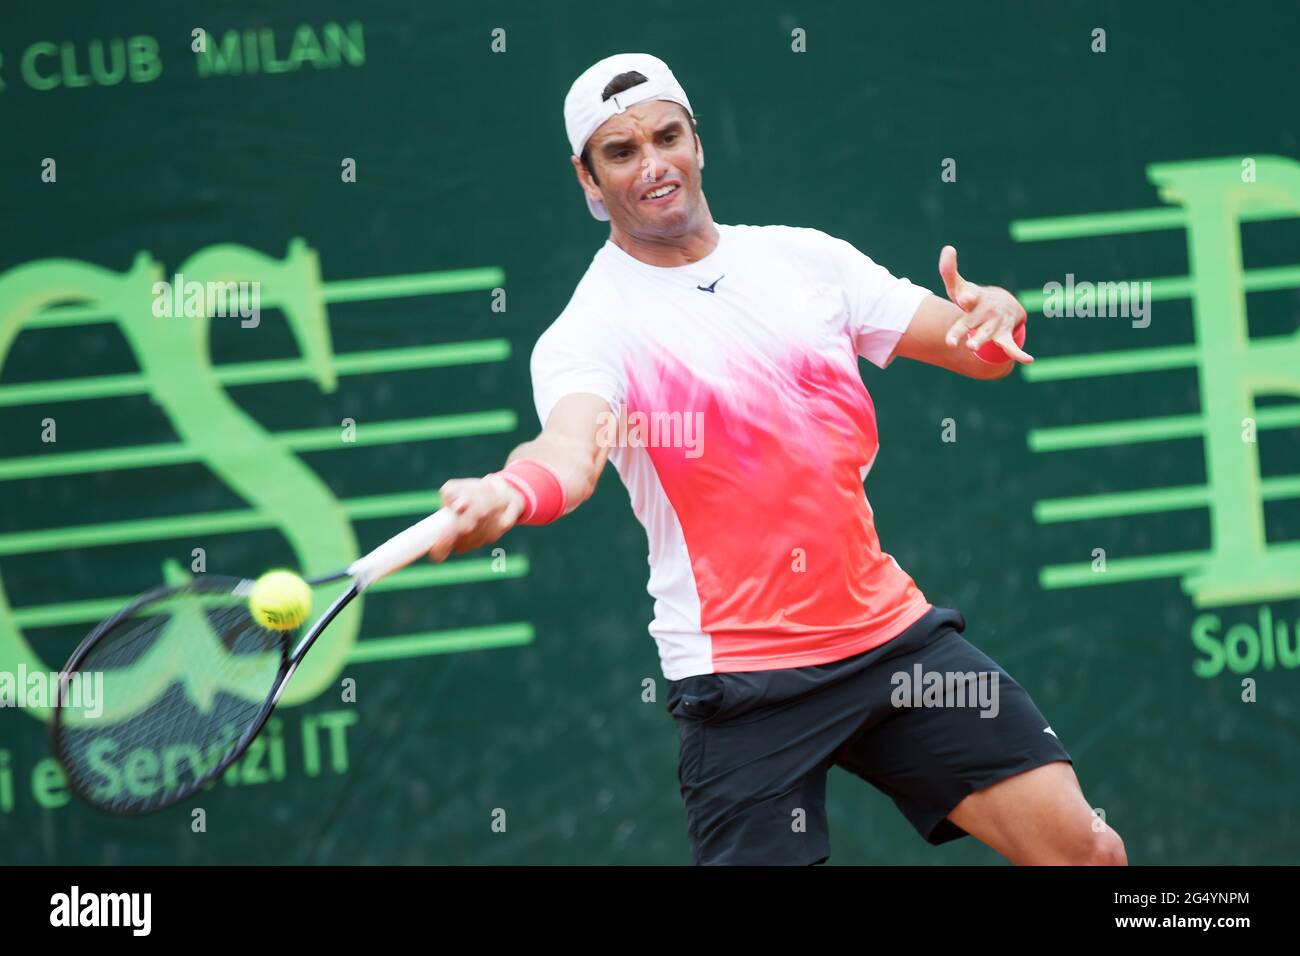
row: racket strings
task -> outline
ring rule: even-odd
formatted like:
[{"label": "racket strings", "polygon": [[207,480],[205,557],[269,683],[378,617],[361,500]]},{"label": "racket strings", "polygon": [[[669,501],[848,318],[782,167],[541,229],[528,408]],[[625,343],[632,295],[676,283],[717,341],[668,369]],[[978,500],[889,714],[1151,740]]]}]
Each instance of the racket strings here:
[{"label": "racket strings", "polygon": [[182,591],[142,608],[116,624],[95,643],[77,668],[76,677],[65,688],[56,729],[56,747],[61,751],[71,786],[87,800],[114,813],[141,813],[179,801],[204,785],[260,715],[270,694],[286,668],[293,631],[270,631],[253,620],[242,598]]}]

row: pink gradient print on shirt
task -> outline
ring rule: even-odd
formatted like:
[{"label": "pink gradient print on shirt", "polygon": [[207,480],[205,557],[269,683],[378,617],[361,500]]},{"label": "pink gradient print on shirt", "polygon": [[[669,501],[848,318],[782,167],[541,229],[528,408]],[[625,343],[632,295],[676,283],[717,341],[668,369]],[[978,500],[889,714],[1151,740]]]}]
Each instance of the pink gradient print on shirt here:
[{"label": "pink gradient print on shirt", "polygon": [[628,372],[627,412],[701,414],[702,453],[681,447],[645,448],[682,528],[701,606],[701,630],[711,636],[714,670],[763,670],[831,661],[882,644],[930,607],[916,585],[880,547],[862,485],[861,469],[873,460],[879,445],[874,408],[851,354],[826,355],[803,344],[780,361],[751,351],[723,361],[719,375],[700,374],[676,358],[660,354]]}]

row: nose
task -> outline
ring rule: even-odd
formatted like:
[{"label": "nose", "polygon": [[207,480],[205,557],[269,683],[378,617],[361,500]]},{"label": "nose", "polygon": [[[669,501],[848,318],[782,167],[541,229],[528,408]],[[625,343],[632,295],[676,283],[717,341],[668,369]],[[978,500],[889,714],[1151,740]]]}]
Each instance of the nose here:
[{"label": "nose", "polygon": [[643,150],[641,177],[642,182],[654,182],[663,177],[668,171],[669,167],[653,144],[647,143]]}]

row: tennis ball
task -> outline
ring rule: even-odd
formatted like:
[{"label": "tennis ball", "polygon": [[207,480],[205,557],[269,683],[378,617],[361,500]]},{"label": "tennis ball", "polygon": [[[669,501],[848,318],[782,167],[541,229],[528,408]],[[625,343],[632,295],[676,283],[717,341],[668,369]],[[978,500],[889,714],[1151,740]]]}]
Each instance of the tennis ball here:
[{"label": "tennis ball", "polygon": [[289,630],[300,626],[306,620],[312,605],[311,589],[301,577],[291,571],[275,570],[262,575],[254,584],[249,599],[249,608],[254,619],[263,627],[273,630]]}]

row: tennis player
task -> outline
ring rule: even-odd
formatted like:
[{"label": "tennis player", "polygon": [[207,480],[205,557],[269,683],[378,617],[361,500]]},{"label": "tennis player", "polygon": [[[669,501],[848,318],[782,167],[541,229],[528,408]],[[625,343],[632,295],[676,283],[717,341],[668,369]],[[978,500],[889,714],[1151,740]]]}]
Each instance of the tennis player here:
[{"label": "tennis player", "polygon": [[701,187],[704,153],[687,95],[664,62],[647,54],[621,54],[601,60],[576,79],[565,100],[565,119],[575,172],[589,211],[611,228],[565,309],[533,348],[530,370],[542,433],[512,452],[502,472],[443,484],[443,502],[458,512],[456,535],[430,552],[435,561],[491,543],[516,525],[554,522],[591,496],[607,458],[613,463],[647,532],[655,637],[679,736],[679,779],[694,862],[701,864],[815,864],[830,857],[824,786],[832,765],[850,771],[886,793],[925,840],[935,845],[971,834],[1016,864],[1125,864],[1124,843],[1085,800],[1066,749],[1024,689],[962,636],[966,621],[955,609],[934,606],[878,541],[863,482],[879,450],[875,409],[858,372],[859,355],[884,370],[897,355],[989,381],[1032,359],[1012,337],[1027,315],[1009,291],[970,283],[958,274],[955,249],[945,246],[938,265],[950,302],[890,273],[847,242],[811,228],[716,224]]}]

